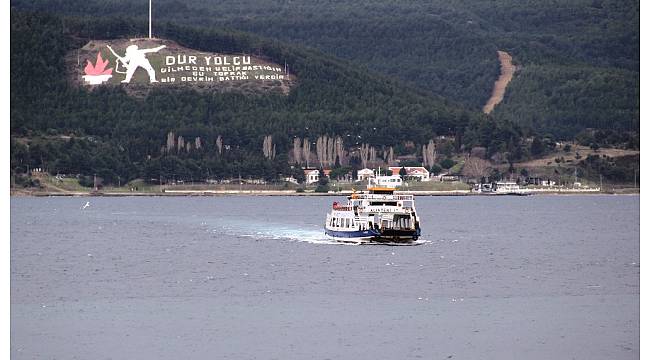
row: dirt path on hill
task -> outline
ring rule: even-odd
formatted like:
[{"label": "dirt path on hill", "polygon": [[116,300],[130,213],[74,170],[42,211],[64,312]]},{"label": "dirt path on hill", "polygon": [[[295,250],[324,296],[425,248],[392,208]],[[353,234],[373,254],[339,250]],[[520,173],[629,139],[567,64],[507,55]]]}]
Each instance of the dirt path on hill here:
[{"label": "dirt path on hill", "polygon": [[483,108],[483,113],[489,114],[494,108],[498,104],[503,100],[506,88],[511,80],[516,69],[512,62],[512,57],[507,53],[503,51],[497,51],[499,60],[501,64],[501,73],[494,86],[491,98],[487,102]]}]

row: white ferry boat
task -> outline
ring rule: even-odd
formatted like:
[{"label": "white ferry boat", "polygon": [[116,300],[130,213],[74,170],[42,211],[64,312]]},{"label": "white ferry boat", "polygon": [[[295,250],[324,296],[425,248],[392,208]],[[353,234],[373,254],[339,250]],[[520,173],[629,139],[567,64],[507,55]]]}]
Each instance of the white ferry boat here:
[{"label": "white ferry boat", "polygon": [[523,195],[523,196],[532,194],[526,189],[522,189],[517,183],[513,182],[497,182],[494,190],[496,194],[509,195]]},{"label": "white ferry boat", "polygon": [[340,204],[334,201],[331,212],[327,215],[325,226],[325,234],[340,241],[359,242],[412,242],[418,239],[421,233],[420,224],[415,207],[413,195],[395,194],[393,188],[381,187],[370,187],[367,192],[354,193],[348,197],[347,204]]},{"label": "white ferry boat", "polygon": [[494,183],[475,184],[471,192],[477,193],[483,195],[518,195],[522,196],[527,195],[531,195],[530,190],[522,188],[515,182],[498,182]]}]

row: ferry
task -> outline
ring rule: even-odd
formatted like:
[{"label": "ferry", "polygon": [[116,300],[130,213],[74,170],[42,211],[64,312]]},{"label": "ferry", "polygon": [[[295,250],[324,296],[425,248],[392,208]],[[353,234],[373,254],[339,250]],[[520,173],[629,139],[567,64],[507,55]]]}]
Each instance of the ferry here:
[{"label": "ferry", "polygon": [[326,219],[325,228],[325,234],[339,241],[350,242],[362,242],[407,243],[415,241],[420,237],[421,232],[419,218],[416,211],[413,195],[395,194],[395,188],[377,186],[368,188],[367,192],[355,192],[348,197],[346,204],[333,203],[332,208]]},{"label": "ferry", "polygon": [[530,190],[522,188],[515,182],[498,182],[494,183],[475,184],[472,192],[483,195],[517,195],[522,196],[531,195]]},{"label": "ferry", "polygon": [[497,182],[494,190],[496,194],[505,195],[517,195],[522,196],[531,195],[531,192],[529,190],[521,188],[517,183],[513,182]]}]

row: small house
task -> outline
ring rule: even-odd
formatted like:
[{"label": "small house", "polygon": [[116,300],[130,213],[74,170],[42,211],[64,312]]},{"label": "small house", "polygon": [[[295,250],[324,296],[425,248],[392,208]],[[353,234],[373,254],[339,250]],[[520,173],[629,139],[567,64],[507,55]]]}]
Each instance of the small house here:
[{"label": "small house", "polygon": [[366,168],[362,169],[357,171],[357,181],[364,182],[362,181],[366,181],[370,178],[374,177],[374,171],[370,169]]},{"label": "small house", "polygon": [[[430,176],[429,172],[426,168],[422,167],[404,167],[406,171],[405,177],[422,181],[430,181]],[[394,175],[399,175],[400,171],[402,167],[388,167]]]}]

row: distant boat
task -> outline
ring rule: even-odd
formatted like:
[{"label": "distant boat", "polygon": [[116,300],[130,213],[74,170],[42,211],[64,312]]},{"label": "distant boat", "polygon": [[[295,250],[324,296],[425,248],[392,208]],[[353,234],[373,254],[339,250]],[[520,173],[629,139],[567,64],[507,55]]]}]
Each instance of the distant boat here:
[{"label": "distant boat", "polygon": [[531,193],[529,190],[521,188],[517,183],[513,182],[497,182],[495,189],[496,194],[507,195],[519,195],[521,196],[526,195],[530,195]]},{"label": "distant boat", "polygon": [[523,196],[532,194],[530,190],[521,188],[517,183],[513,182],[497,182],[495,183],[479,184],[475,184],[472,190],[475,193],[486,195],[516,195]]},{"label": "distant boat", "polygon": [[418,239],[421,233],[419,218],[416,211],[413,195],[395,194],[395,189],[384,187],[370,187],[367,192],[354,193],[348,197],[347,204],[333,203],[332,208],[326,219],[325,228],[325,233],[339,241],[352,242],[412,242]]}]

